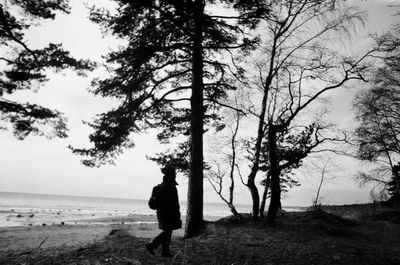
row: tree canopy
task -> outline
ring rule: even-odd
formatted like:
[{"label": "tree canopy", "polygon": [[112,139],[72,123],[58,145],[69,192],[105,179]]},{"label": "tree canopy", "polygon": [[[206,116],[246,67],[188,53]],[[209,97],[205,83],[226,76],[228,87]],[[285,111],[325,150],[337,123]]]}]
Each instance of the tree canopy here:
[{"label": "tree canopy", "polygon": [[[385,188],[389,185],[393,188],[400,189],[389,184],[389,179],[392,177],[393,171],[400,159],[400,67],[398,63],[400,59],[400,41],[398,32],[393,32],[382,36],[377,39],[380,50],[383,54],[382,58],[383,64],[375,72],[371,87],[368,89],[359,93],[354,102],[355,107],[359,124],[355,131],[357,149],[357,157],[361,160],[373,164],[375,167],[367,173],[362,171],[358,175],[361,184],[372,183]],[[394,190],[390,191],[395,194]]]},{"label": "tree canopy", "polygon": [[5,123],[0,128],[7,129],[10,123],[16,137],[20,140],[30,134],[44,135],[50,137],[65,137],[67,132],[66,125],[66,119],[59,111],[50,109],[36,104],[17,102],[9,98],[12,93],[23,90],[37,90],[47,79],[47,69],[57,71],[67,68],[77,70],[80,75],[84,74],[84,70],[92,69],[94,65],[88,61],[75,59],[58,44],[51,43],[46,47],[39,49],[30,48],[25,36],[26,31],[32,26],[43,20],[55,18],[57,12],[69,13],[68,0],[48,0],[28,1],[11,0],[0,3],[0,48],[2,52],[0,59],[1,68],[0,77],[0,120]]},{"label": "tree canopy", "polygon": [[[254,136],[250,141],[252,148],[250,171],[247,178],[247,184],[253,200],[253,214],[257,218],[259,210],[259,193],[254,181],[261,167],[266,165],[271,176],[271,198],[270,209],[272,221],[280,204],[281,181],[279,176],[282,171],[282,166],[288,163],[288,157],[283,156],[285,151],[291,151],[293,166],[301,162],[309,153],[309,148],[313,149],[317,145],[328,140],[335,140],[337,137],[324,133],[329,126],[309,115],[318,101],[328,92],[342,87],[352,80],[364,80],[364,75],[368,68],[366,61],[371,51],[352,57],[342,51],[338,39],[338,35],[350,39],[352,35],[351,29],[363,20],[362,14],[357,9],[348,7],[341,1],[330,1],[306,0],[298,1],[289,0],[285,1],[271,1],[269,15],[263,18],[260,28],[260,47],[246,60],[247,66],[247,89],[254,91],[253,100],[247,103],[247,110],[256,120],[257,128],[254,132]],[[263,165],[261,163],[263,145],[265,151]],[[302,139],[306,142],[299,146],[297,141]],[[301,137],[303,133],[309,137]],[[286,142],[280,143],[284,138]]]},{"label": "tree canopy", "polygon": [[[111,76],[96,80],[93,85],[93,92],[102,96],[116,98],[121,102],[118,107],[100,115],[90,124],[96,131],[89,136],[94,147],[87,149],[75,149],[73,152],[90,157],[82,162],[89,166],[96,166],[106,163],[112,163],[114,158],[125,149],[134,146],[129,135],[153,128],[160,129],[159,139],[167,142],[169,138],[179,135],[190,136],[190,149],[188,205],[188,224],[194,217],[197,228],[202,224],[203,186],[203,139],[204,125],[211,119],[216,118],[216,111],[220,106],[218,100],[227,96],[226,91],[234,88],[229,80],[231,71],[220,55],[222,51],[240,48],[249,49],[255,42],[248,38],[239,24],[227,22],[228,18],[211,14],[207,8],[217,1],[188,1],[125,1],[119,0],[117,9],[115,13],[103,9],[93,8],[90,16],[91,20],[100,24],[105,30],[126,41],[126,45],[108,55],[106,60]],[[258,19],[254,14],[260,15],[267,12],[266,4],[262,1],[219,1],[237,9],[242,25],[254,26]],[[196,213],[190,214],[191,209]]]},{"label": "tree canopy", "polygon": [[[76,149],[75,151],[93,157],[83,163],[92,166],[110,162],[126,148],[134,146],[129,137],[132,133],[139,133],[151,128],[161,128],[158,139],[165,142],[171,137],[190,134],[190,93],[192,86],[193,71],[194,20],[194,1],[136,1],[132,3],[128,1],[116,1],[119,6],[117,11],[114,15],[108,10],[92,8],[90,19],[103,26],[104,30],[127,41],[127,45],[109,54],[107,58],[110,74],[108,78],[95,80],[93,84],[93,92],[100,95],[120,99],[121,105],[107,113],[102,114],[90,125],[96,130],[89,138],[94,144],[94,148],[87,150]],[[218,99],[226,97],[226,90],[235,88],[229,81],[229,70],[219,55],[225,49],[244,47],[248,48],[252,43],[240,33],[239,27],[214,17],[207,13],[203,13],[203,26],[204,34],[202,42],[204,71],[203,69],[205,105],[205,124],[210,119],[216,118],[214,109],[218,107]]]}]

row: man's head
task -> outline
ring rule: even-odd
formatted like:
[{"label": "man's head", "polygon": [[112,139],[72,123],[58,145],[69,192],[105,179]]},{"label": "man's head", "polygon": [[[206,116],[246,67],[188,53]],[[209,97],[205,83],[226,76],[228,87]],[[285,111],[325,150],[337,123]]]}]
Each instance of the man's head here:
[{"label": "man's head", "polygon": [[176,175],[176,171],[175,167],[174,167],[170,165],[165,165],[161,170],[161,171],[164,175],[164,179],[167,179],[174,182],[177,186],[176,180],[175,182]]},{"label": "man's head", "polygon": [[165,165],[161,170],[161,172],[165,175],[171,176],[175,176],[176,175],[175,170],[175,168],[173,166],[169,165]]}]

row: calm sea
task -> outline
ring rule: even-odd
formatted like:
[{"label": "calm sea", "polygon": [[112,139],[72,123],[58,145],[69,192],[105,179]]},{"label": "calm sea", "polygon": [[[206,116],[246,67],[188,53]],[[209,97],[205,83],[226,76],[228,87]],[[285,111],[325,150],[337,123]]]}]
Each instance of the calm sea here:
[{"label": "calm sea", "polygon": [[[8,210],[12,209],[17,210],[28,210],[32,209],[62,211],[67,210],[97,212],[113,212],[143,214],[154,214],[154,211],[150,209],[147,204],[147,200],[135,199],[123,199],[115,198],[93,197],[58,195],[21,193],[5,192],[0,192],[0,210]],[[205,203],[205,214],[215,216],[225,216],[229,214],[229,210],[225,204],[221,203]],[[186,203],[181,201],[181,211],[182,213],[186,212]]]},{"label": "calm sea", "polygon": [[18,193],[4,192],[0,192],[0,210],[8,210],[12,209],[16,211],[37,210],[68,211],[101,212],[108,212],[117,211],[123,213],[151,214],[151,210],[148,208],[145,200],[123,199],[77,196],[56,195],[40,194]]},{"label": "calm sea", "polygon": [[[22,193],[0,192],[0,227],[22,225],[39,224],[49,222],[58,223],[62,221],[69,221],[103,217],[118,216],[125,216],[134,214],[145,215],[155,214],[155,212],[148,207],[147,200],[133,199],[104,198],[98,197],[71,196],[59,195],[36,194]],[[205,216],[221,217],[231,215],[228,207],[223,203],[205,203],[204,208],[204,212]],[[247,205],[237,205],[239,212],[250,212],[251,206]],[[181,213],[186,214],[186,203],[181,201]],[[290,210],[295,211],[302,210],[298,207],[285,207],[285,210]]]},{"label": "calm sea", "polygon": [[[156,213],[148,207],[147,200],[133,199],[104,198],[100,197],[71,196],[57,195],[20,193],[6,192],[0,192],[0,227],[10,226],[47,224],[65,222],[71,223],[71,221],[107,217],[125,216],[134,214],[143,215],[151,215]],[[226,216],[230,214],[229,209],[222,203],[211,203],[204,205],[205,215],[221,217]],[[186,203],[181,201],[181,213],[186,214]]]}]

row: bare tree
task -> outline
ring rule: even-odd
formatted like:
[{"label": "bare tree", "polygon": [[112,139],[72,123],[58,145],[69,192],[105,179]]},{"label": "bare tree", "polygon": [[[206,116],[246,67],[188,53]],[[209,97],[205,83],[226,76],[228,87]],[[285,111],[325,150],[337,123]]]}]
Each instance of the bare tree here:
[{"label": "bare tree", "polygon": [[219,196],[223,202],[227,204],[230,210],[234,216],[239,216],[239,214],[235,207],[233,202],[234,194],[233,192],[234,188],[234,181],[232,177],[233,176],[230,176],[231,184],[230,182],[229,192],[229,196],[227,199],[223,193],[223,180],[224,180],[226,176],[226,172],[221,169],[221,165],[217,163],[213,166],[216,166],[216,169],[211,169],[209,170],[207,175],[206,175],[209,182],[215,191]]},{"label": "bare tree", "polygon": [[317,190],[315,198],[313,202],[313,207],[318,207],[321,203],[321,192],[323,185],[324,184],[333,180],[337,177],[338,168],[338,164],[334,163],[333,158],[332,156],[328,156],[324,157],[319,156],[312,162],[311,163],[313,167],[313,171],[319,174],[319,182],[317,186]]},{"label": "bare tree", "polygon": [[378,86],[358,95],[355,104],[358,113],[357,118],[361,121],[355,133],[357,139],[358,149],[357,155],[360,160],[373,164],[375,167],[368,172],[358,172],[357,178],[361,185],[372,183],[377,187],[386,188],[394,188],[399,191],[400,185],[397,179],[391,185],[389,180],[392,176],[395,169],[396,165],[400,160],[400,129],[399,125],[400,119],[400,114],[398,110],[400,106],[400,90],[398,87],[382,86]]},{"label": "bare tree", "polygon": [[400,161],[400,68],[398,63],[400,58],[400,29],[397,24],[394,32],[384,35],[376,39],[379,48],[382,65],[375,71],[371,88],[358,94],[354,102],[354,106],[356,110],[356,119],[360,122],[355,131],[356,143],[358,148],[357,153],[357,157],[361,160],[369,164],[373,165],[374,168],[367,172],[363,171],[358,173],[357,178],[361,185],[372,183],[375,189],[380,189],[381,193],[387,189],[392,196],[391,198],[400,201],[400,196],[395,194],[400,194],[400,184],[398,178],[396,177],[397,165]]},{"label": "bare tree", "polygon": [[[240,216],[236,209],[234,205],[235,173],[237,162],[237,149],[238,143],[237,138],[241,119],[242,115],[239,111],[235,111],[233,117],[229,120],[233,121],[232,127],[228,125],[228,135],[224,137],[225,136],[220,136],[218,140],[219,144],[215,144],[213,147],[213,152],[217,154],[221,154],[222,158],[219,160],[214,158],[210,166],[210,167],[207,171],[206,176],[210,183],[213,188],[222,200],[227,204],[231,211],[234,216]],[[228,174],[230,182],[229,189],[229,194],[227,199],[223,193],[223,182]],[[228,162],[228,168],[226,171],[222,169],[221,162],[223,163]],[[229,150],[227,154],[224,150],[225,149],[222,145],[229,145]]]},{"label": "bare tree", "polygon": [[[277,143],[279,139],[292,128],[303,124],[303,130],[298,130],[298,134],[309,128],[319,133],[313,135],[317,139],[316,143],[320,144],[322,128],[307,118],[307,111],[313,108],[321,97],[329,91],[343,87],[351,80],[365,80],[363,76],[368,67],[365,62],[372,52],[368,52],[355,58],[351,58],[339,52],[338,39],[351,35],[348,29],[352,27],[358,22],[362,22],[362,14],[354,9],[338,4],[343,1],[291,0],[284,1],[272,1],[269,16],[263,18],[265,23],[261,31],[261,48],[257,52],[253,61],[254,67],[252,85],[257,94],[259,107],[249,109],[257,119],[257,132],[252,147],[251,170],[247,178],[247,184],[253,200],[253,215],[257,219],[259,210],[259,194],[255,183],[255,179],[260,166],[263,142],[268,146],[267,153],[271,186],[271,199],[268,211],[267,221],[273,222],[280,206],[281,182],[280,178],[282,166],[280,158],[280,149]],[[331,137],[324,137],[323,142],[330,141]]]}]

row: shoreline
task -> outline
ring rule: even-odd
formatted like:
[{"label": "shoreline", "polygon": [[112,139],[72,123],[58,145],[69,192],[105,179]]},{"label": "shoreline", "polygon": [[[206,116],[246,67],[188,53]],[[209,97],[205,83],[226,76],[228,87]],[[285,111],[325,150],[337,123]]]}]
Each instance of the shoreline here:
[{"label": "shoreline", "polygon": [[[5,227],[0,227],[0,255],[4,255],[12,253],[24,252],[39,249],[43,250],[62,247],[71,248],[76,248],[102,241],[106,237],[114,230],[118,230],[122,229],[127,231],[133,236],[143,238],[151,238],[156,236],[159,232],[157,220],[156,216],[137,215],[133,216],[106,217],[83,220],[79,220],[71,224],[67,223],[63,224],[21,226]],[[183,236],[183,228],[173,232],[175,236]]]},{"label": "shoreline", "polygon": [[[19,227],[30,227],[47,226],[80,225],[112,224],[156,224],[158,223],[156,214],[132,214],[122,215],[114,214],[116,215],[85,216],[75,219],[70,217],[64,218],[62,216],[55,218],[52,216],[45,218],[39,218],[35,215],[31,213],[13,212],[7,212],[12,214],[2,218],[6,218],[6,221],[0,222],[0,229],[6,228]],[[226,216],[217,216],[205,215],[204,217],[205,221],[215,221]],[[185,221],[186,216],[182,214],[181,219]],[[0,214],[6,213],[3,210]]]},{"label": "shoreline", "polygon": [[[32,225],[6,226],[0,227],[0,256],[5,255],[36,250],[45,250],[63,247],[75,249],[104,240],[113,230],[124,230],[132,236],[139,238],[151,239],[160,233],[158,226],[157,217],[155,214],[151,215],[129,214],[124,216],[108,216],[66,221],[61,223],[41,224]],[[183,237],[184,231],[183,227],[174,231],[173,237]],[[217,216],[205,216],[205,221],[215,221],[221,218]],[[182,223],[185,224],[185,216],[181,216]],[[18,212],[13,212],[14,215]]]},{"label": "shoreline", "polygon": [[[344,213],[352,212],[354,216],[361,217],[348,219],[338,214],[330,214],[322,208],[305,212],[280,212],[274,225],[265,225],[265,219],[254,220],[245,214],[240,218],[229,216],[213,222],[207,222],[203,231],[197,236],[183,241],[183,229],[175,230],[173,234],[171,249],[174,255],[172,264],[188,264],[187,261],[194,265],[211,264],[294,264],[298,265],[319,264],[335,265],[340,264],[354,265],[359,264],[400,264],[398,254],[400,250],[400,212],[392,209],[373,207],[372,204],[364,207],[344,206],[328,210]],[[170,264],[171,260],[160,257],[160,250],[153,256],[149,254],[144,246],[160,232],[156,223],[149,223],[155,216],[139,216],[135,217],[146,221],[142,223],[128,223],[127,220],[133,220],[132,216],[97,218],[97,223],[70,225],[59,225],[0,228],[0,264],[137,264]]]}]

